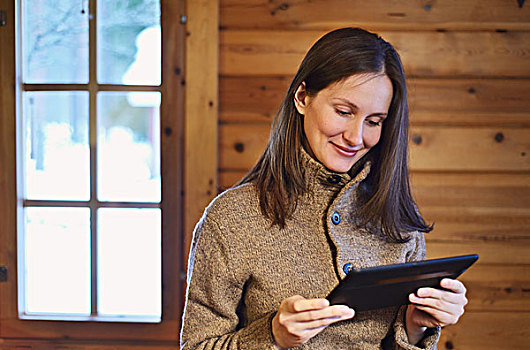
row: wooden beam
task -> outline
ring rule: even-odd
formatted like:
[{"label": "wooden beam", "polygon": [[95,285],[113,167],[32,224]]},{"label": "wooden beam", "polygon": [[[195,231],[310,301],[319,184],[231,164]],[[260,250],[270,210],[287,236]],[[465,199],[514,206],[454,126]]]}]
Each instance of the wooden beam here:
[{"label": "wooden beam", "polygon": [[226,29],[281,29],[300,30],[304,29],[323,30],[347,26],[358,26],[369,29],[376,30],[491,30],[499,29],[512,30],[530,30],[530,11],[529,6],[523,6],[524,0],[518,0],[520,7],[516,1],[496,0],[447,0],[443,1],[395,0],[352,1],[348,0],[319,0],[307,1],[303,0],[283,1],[255,0],[222,0],[221,5],[221,28]]},{"label": "wooden beam", "polygon": [[192,230],[204,209],[216,193],[217,181],[217,172],[218,76],[218,60],[219,42],[218,37],[219,5],[218,0],[187,0],[186,49],[186,75],[185,120],[184,147],[185,151],[184,162],[184,205],[185,211],[184,234],[185,238],[184,249],[187,254],[190,245]]}]

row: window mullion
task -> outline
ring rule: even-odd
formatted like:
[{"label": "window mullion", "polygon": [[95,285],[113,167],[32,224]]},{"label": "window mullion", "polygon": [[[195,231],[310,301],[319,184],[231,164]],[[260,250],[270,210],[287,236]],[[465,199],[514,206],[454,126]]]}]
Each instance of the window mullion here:
[{"label": "window mullion", "polygon": [[97,251],[98,247],[97,236],[97,144],[97,92],[98,88],[97,81],[97,0],[89,0],[89,81],[88,85],[89,93],[89,134],[90,156],[90,199],[89,203],[91,216],[91,235],[91,311],[91,316],[94,317],[98,316],[98,312],[97,308],[98,302],[98,278],[97,274],[98,268],[98,256]]}]

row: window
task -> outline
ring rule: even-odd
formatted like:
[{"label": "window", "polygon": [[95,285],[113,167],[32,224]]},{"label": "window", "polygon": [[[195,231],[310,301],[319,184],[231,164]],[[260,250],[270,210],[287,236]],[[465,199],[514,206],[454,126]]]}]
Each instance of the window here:
[{"label": "window", "polygon": [[[81,68],[72,76],[59,76],[62,80],[43,82],[21,80],[22,71],[15,74],[15,67],[21,68],[21,41],[23,14],[22,0],[1,2],[0,9],[0,117],[0,258],[0,342],[7,348],[85,349],[102,348],[130,349],[133,344],[137,349],[173,348],[177,345],[182,310],[185,257],[193,226],[215,191],[216,157],[217,96],[218,2],[160,1],[160,29],[162,40],[161,84],[99,81],[98,54],[96,49],[98,12],[107,0],[87,1],[70,1],[79,4],[76,11],[84,11],[93,18],[88,23],[88,73],[83,73]],[[101,147],[93,142],[109,141],[98,137],[98,129],[111,130],[117,124],[102,124],[98,118],[106,119],[103,106],[133,92],[139,97],[158,95],[160,99],[160,126],[153,125],[153,130],[161,129],[159,166],[161,186],[160,200],[131,198],[131,194],[106,193],[115,198],[103,198],[103,188],[96,168]],[[113,276],[98,276],[103,280],[93,283],[99,268],[107,262],[106,252],[115,264],[115,248],[105,250],[96,246],[107,243],[93,238],[94,229],[109,224],[109,218],[120,219],[128,225],[138,227],[136,211],[143,212],[148,226],[161,215],[161,319],[143,316],[148,312],[136,309],[137,316],[127,310],[113,311],[100,295],[94,302],[94,286],[113,280]],[[22,131],[32,127],[25,124],[27,109],[36,108],[37,97],[45,101],[54,99],[63,105],[69,117],[76,115],[75,119],[53,120],[61,111],[58,105],[50,107],[51,128],[54,133],[53,144],[65,144],[81,155],[79,148],[88,147],[89,187],[84,193],[76,186],[77,193],[65,190],[73,182],[86,185],[86,176],[78,167],[62,168],[69,176],[57,193],[63,193],[63,197],[49,198],[50,188],[37,181],[32,189],[24,189],[22,180],[27,181],[22,159],[27,146],[22,144]],[[21,257],[29,254],[22,250],[26,215],[31,217],[34,228],[44,224],[40,217],[45,217],[47,225],[58,229],[53,238],[61,243],[44,252],[52,263],[55,254],[63,254],[67,240],[76,238],[77,245],[71,244],[67,266],[60,266],[71,281],[67,286],[82,291],[87,291],[85,275],[90,274],[90,300],[80,292],[76,306],[52,305],[47,309],[39,309],[32,303],[33,315],[22,315],[26,301],[18,296],[25,295],[19,287],[24,271]],[[151,276],[131,268],[136,283],[148,283]],[[135,261],[142,261],[149,246],[142,244],[141,252],[134,252]],[[88,130],[73,125],[74,121],[88,123]],[[54,274],[38,276],[42,280],[62,275],[53,270]],[[38,241],[32,248],[38,249],[42,235],[27,237]],[[139,2],[134,0],[112,0],[114,4]],[[129,134],[119,131],[112,136],[130,138]],[[80,233],[74,237],[66,230],[68,226]],[[81,73],[89,75],[86,81],[65,79],[78,79]],[[71,161],[80,164],[82,159],[62,159],[65,164]],[[114,216],[114,209],[124,210],[124,215]],[[90,266],[74,262],[85,261],[90,254]],[[132,109],[145,111],[146,107],[135,104]],[[66,143],[63,135],[71,136],[74,141]],[[77,51],[74,58],[82,61],[81,51]],[[64,211],[60,214],[45,212],[52,209]],[[96,252],[102,261],[94,265]],[[46,160],[33,155],[35,163]],[[90,304],[90,316],[86,316],[86,306]],[[193,19],[185,24],[184,14]],[[89,213],[99,210],[97,219]],[[187,156],[183,158],[184,141]],[[127,323],[118,313],[129,318]],[[194,113],[185,113],[185,106]],[[134,99],[140,104],[146,99]],[[146,141],[146,137],[132,140]],[[195,136],[186,139],[187,133]],[[94,189],[94,179],[99,182]],[[76,271],[75,277],[69,271]]]},{"label": "window", "polygon": [[159,0],[114,1],[21,0],[20,63],[22,73],[19,154],[23,176],[19,177],[22,201],[22,224],[19,228],[19,313],[22,318],[35,318],[140,321],[161,321],[161,196],[160,163],[161,37]]}]

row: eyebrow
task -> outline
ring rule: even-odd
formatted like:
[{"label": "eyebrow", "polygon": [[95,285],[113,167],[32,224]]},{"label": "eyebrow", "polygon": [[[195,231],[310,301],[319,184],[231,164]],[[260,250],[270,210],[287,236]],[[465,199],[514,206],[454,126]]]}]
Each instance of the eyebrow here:
[{"label": "eyebrow", "polygon": [[[331,99],[334,100],[338,100],[349,105],[355,109],[358,110],[359,108],[356,104],[349,100],[345,98],[337,97],[335,97]],[[388,112],[377,112],[369,115],[368,117],[386,117],[388,114]]]}]

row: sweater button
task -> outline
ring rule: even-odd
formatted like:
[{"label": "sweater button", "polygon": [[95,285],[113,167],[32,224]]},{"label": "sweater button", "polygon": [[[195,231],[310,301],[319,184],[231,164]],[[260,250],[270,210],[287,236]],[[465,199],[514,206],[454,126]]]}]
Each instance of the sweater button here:
[{"label": "sweater button", "polygon": [[332,215],[332,220],[333,224],[338,225],[341,221],[341,217],[339,213],[338,212],[334,212]]},{"label": "sweater button", "polygon": [[331,184],[336,184],[340,182],[341,178],[339,175],[333,174],[335,175],[332,175],[328,176],[327,181]]},{"label": "sweater button", "polygon": [[345,263],[343,267],[343,272],[344,270],[345,274],[349,274],[353,269],[353,265],[350,263]]}]

